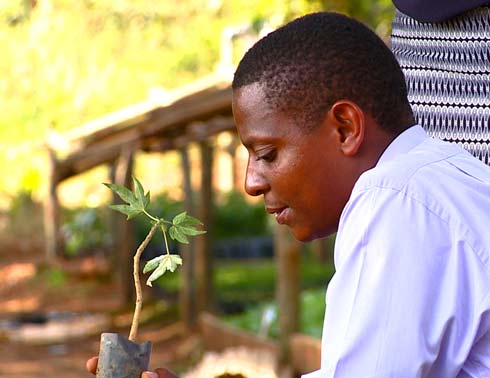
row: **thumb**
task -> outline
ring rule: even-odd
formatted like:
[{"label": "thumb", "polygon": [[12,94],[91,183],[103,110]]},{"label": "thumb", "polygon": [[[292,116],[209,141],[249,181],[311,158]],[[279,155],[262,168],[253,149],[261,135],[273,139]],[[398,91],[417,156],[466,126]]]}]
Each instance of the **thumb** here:
[{"label": "thumb", "polygon": [[159,378],[159,374],[158,374],[155,372],[150,371],[146,371],[142,373],[141,378]]},{"label": "thumb", "polygon": [[154,372],[148,371],[143,373],[141,378],[178,378],[177,375],[166,369],[161,368],[157,368]]},{"label": "thumb", "polygon": [[89,372],[95,375],[96,373],[97,366],[98,362],[98,357],[93,357],[86,361],[86,367],[88,371]]}]

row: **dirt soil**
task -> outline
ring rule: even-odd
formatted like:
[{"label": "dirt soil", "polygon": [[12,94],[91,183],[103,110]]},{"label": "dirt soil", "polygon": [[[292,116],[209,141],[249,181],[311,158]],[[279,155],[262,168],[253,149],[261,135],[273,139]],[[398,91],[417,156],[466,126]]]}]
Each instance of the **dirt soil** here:
[{"label": "dirt soil", "polygon": [[[130,312],[121,312],[121,300],[117,295],[118,289],[104,274],[100,268],[104,263],[91,258],[69,263],[58,269],[42,268],[42,253],[1,245],[0,255],[0,377],[11,378],[20,377],[24,378],[45,377],[61,378],[90,377],[85,367],[86,359],[98,354],[99,331],[91,329],[87,334],[55,339],[47,342],[12,341],[11,333],[5,332],[5,325],[11,324],[15,319],[33,323],[44,323],[38,318],[48,314],[103,314],[112,320],[116,319],[121,328],[111,325],[112,329],[100,331],[120,331],[125,334],[129,331]],[[188,369],[192,360],[197,361],[200,348],[200,341],[198,336],[187,333],[177,319],[168,318],[140,326],[140,339],[153,341],[153,348],[151,366],[156,367],[160,366],[170,368],[179,373]],[[36,325],[23,323],[16,328]]]}]

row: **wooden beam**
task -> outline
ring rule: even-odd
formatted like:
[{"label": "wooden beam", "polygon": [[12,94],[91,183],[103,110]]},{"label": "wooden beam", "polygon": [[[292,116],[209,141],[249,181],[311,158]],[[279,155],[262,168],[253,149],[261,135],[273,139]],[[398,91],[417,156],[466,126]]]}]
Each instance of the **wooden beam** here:
[{"label": "wooden beam", "polygon": [[[158,125],[159,120],[155,119],[150,120],[143,125],[134,127],[113,135],[112,138],[108,138],[76,151],[62,159],[57,161],[59,174],[59,181],[62,181],[72,176],[86,171],[99,165],[113,162],[117,159],[123,146],[131,144],[146,151],[157,152],[167,151],[175,149],[179,149],[193,142],[200,142],[212,136],[224,131],[235,131],[235,124],[232,117],[217,116],[213,118],[208,122],[193,122],[179,125],[167,124],[165,129],[163,125]],[[160,132],[155,134],[145,131],[145,127],[154,130],[161,128]]]},{"label": "wooden beam", "polygon": [[193,101],[189,101],[185,103],[174,103],[171,107],[156,109],[150,113],[152,122],[142,126],[142,132],[144,136],[161,133],[162,131],[171,127],[186,125],[196,121],[205,121],[217,115],[227,115],[231,114],[231,107],[232,91],[230,87],[219,89],[211,93],[206,93]]},{"label": "wooden beam", "polygon": [[201,78],[183,86],[167,91],[163,91],[164,95],[157,99],[148,99],[113,112],[86,123],[76,128],[62,134],[67,144],[71,144],[74,150],[81,150],[94,143],[97,143],[106,138],[109,138],[118,133],[134,127],[134,125],[146,123],[156,109],[172,109],[175,107],[186,107],[192,104],[200,103],[203,98],[214,97],[214,93],[230,87],[230,78],[217,72]]},{"label": "wooden beam", "polygon": [[235,131],[236,129],[234,120],[230,117],[217,117],[206,122],[192,122],[187,127],[186,133],[173,139],[173,148],[181,148],[193,142],[201,142],[220,133],[228,131]]}]

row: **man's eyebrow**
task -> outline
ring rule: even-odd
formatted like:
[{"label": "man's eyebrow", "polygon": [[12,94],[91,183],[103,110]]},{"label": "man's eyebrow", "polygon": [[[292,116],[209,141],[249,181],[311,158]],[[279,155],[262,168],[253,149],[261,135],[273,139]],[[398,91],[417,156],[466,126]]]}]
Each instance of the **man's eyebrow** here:
[{"label": "man's eyebrow", "polygon": [[253,148],[259,146],[263,146],[269,144],[276,143],[279,138],[271,136],[262,136],[253,137],[255,136],[251,136],[241,141],[243,142],[241,143],[247,148]]}]

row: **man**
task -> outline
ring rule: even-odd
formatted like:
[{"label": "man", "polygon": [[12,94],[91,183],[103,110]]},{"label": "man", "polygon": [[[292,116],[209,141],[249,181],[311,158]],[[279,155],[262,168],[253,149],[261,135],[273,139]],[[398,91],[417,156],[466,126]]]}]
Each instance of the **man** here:
[{"label": "man", "polygon": [[250,196],[263,195],[267,211],[275,215],[278,223],[287,224],[297,239],[307,241],[336,232],[335,259],[336,272],[328,288],[322,347],[322,367],[307,378],[339,378],[490,377],[490,168],[457,146],[428,138],[422,128],[414,124],[403,75],[391,52],[373,32],[355,20],[334,13],[318,13],[299,18],[263,38],[245,54],[237,69],[233,83],[233,111],[239,135],[249,154],[245,187]]}]

